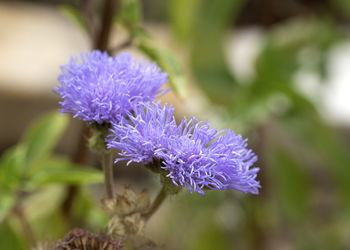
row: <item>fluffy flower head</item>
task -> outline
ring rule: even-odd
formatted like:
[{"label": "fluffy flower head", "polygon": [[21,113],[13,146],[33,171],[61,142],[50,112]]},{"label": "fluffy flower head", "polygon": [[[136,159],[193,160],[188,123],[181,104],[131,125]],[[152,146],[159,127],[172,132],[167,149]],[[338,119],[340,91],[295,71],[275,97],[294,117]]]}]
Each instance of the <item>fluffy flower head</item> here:
[{"label": "fluffy flower head", "polygon": [[151,101],[157,96],[162,94],[166,91],[160,89],[163,84],[167,82],[167,74],[162,71],[157,65],[142,61],[139,63],[127,53],[121,53],[114,57],[110,57],[107,53],[98,51],[93,51],[90,53],[84,53],[76,58],[71,58],[69,63],[61,67],[62,73],[57,77],[61,85],[54,89],[55,93],[59,94],[62,99],[60,112],[73,114],[73,116],[85,121],[92,123],[108,123],[118,120],[138,102]]},{"label": "fluffy flower head", "polygon": [[174,110],[172,106],[162,106],[158,103],[140,103],[132,112],[128,112],[127,116],[116,123],[112,123],[112,127],[111,129],[112,135],[107,138],[107,147],[121,149],[122,151],[120,154],[121,158],[116,159],[116,162],[123,160],[129,160],[128,164],[132,162],[136,162],[146,164],[152,161],[157,151],[161,149],[166,145],[171,134],[175,135],[177,127],[173,114]]},{"label": "fluffy flower head", "polygon": [[199,121],[195,118],[183,119],[179,125],[176,124],[172,107],[162,106],[158,103],[143,103],[127,115],[127,119],[112,125],[112,134],[107,140],[108,147],[120,149],[122,158],[117,160],[128,160],[132,162],[150,163],[154,159],[159,159],[161,163],[161,168],[167,172],[167,177],[171,178],[174,184],[183,186],[192,191],[204,194],[203,189],[235,189],[243,192],[258,193],[259,183],[256,179],[259,168],[251,168],[257,159],[254,153],[247,148],[247,140],[229,130],[218,132],[210,127],[208,123]]}]

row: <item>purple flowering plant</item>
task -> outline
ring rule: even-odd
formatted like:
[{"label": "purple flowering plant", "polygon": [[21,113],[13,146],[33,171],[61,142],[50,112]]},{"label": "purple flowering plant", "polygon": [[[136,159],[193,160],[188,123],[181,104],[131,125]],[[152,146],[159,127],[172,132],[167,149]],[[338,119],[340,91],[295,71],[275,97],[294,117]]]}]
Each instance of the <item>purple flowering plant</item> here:
[{"label": "purple flowering plant", "polygon": [[146,61],[139,62],[128,53],[121,53],[114,57],[109,56],[106,52],[101,52],[96,50],[89,53],[83,53],[78,57],[72,57],[69,63],[61,67],[62,73],[58,76],[58,80],[62,84],[53,90],[62,98],[60,112],[72,114],[74,118],[78,118],[86,122],[101,124],[117,120],[133,107],[137,103],[147,101],[151,101],[156,97],[163,94],[167,91],[161,88],[167,81],[167,73],[163,72],[156,64],[152,64]]},{"label": "purple flowering plant", "polygon": [[[192,117],[176,121],[172,105],[153,101],[168,90],[162,87],[168,80],[168,75],[156,65],[142,60],[139,62],[129,54],[124,52],[112,57],[105,53],[96,50],[89,53],[84,53],[77,57],[71,58],[70,62],[62,67],[62,72],[57,79],[62,84],[53,90],[61,97],[61,113],[68,113],[86,122],[92,128],[95,133],[90,139],[90,146],[101,153],[107,198],[103,202],[104,209],[111,217],[106,230],[108,235],[117,239],[124,239],[136,234],[141,234],[144,223],[152,216],[168,195],[176,194],[184,187],[190,191],[204,195],[206,189],[218,190],[233,189],[248,193],[257,194],[260,186],[257,176],[259,168],[253,166],[258,157],[247,147],[247,140],[236,134],[231,130],[218,131],[210,127],[208,122],[204,122]],[[162,184],[162,188],[152,204],[147,193],[141,193],[138,197],[131,189],[126,189],[124,195],[115,195],[113,163],[126,161],[126,166],[133,162],[142,164],[147,168],[160,175]],[[112,149],[119,149],[119,156],[113,161]]]},{"label": "purple flowering plant", "polygon": [[204,194],[204,189],[214,189],[219,190],[234,189],[247,193],[258,194],[260,183],[256,179],[259,168],[251,166],[257,161],[257,157],[247,146],[247,140],[236,134],[231,130],[219,131],[211,128],[207,122],[200,121],[193,117],[189,119],[185,118],[178,124],[175,119],[174,108],[170,105],[162,105],[158,102],[154,102],[155,97],[165,93],[166,89],[160,89],[167,80],[167,75],[157,65],[142,61],[138,64],[136,59],[124,52],[113,57],[99,51],[93,51],[89,53],[83,53],[77,58],[71,58],[70,63],[62,66],[62,74],[57,78],[62,84],[54,90],[62,99],[60,112],[69,113],[91,124],[108,124],[109,136],[104,133],[100,135],[105,142],[107,149],[119,149],[121,158],[117,158],[114,162],[128,160],[127,165],[132,162],[142,163],[148,166],[158,161],[157,167],[152,166],[153,170],[157,168],[163,172],[163,176],[170,179],[174,185],[186,187],[189,191]]},{"label": "purple flowering plant", "polygon": [[259,168],[250,168],[257,160],[256,155],[247,148],[247,140],[229,130],[219,132],[210,128],[208,123],[199,121],[193,117],[189,120],[185,118],[177,125],[175,120],[173,107],[155,102],[151,103],[141,103],[131,112],[127,112],[127,116],[120,121],[112,124],[111,134],[107,139],[107,147],[120,149],[122,158],[118,158],[114,161],[128,160],[128,164],[132,162],[147,164],[151,163],[157,158],[160,162],[160,168],[165,171],[166,177],[170,178],[175,185],[180,185],[192,191],[204,194],[203,189],[235,189],[247,193],[257,194],[260,186],[256,179]]}]

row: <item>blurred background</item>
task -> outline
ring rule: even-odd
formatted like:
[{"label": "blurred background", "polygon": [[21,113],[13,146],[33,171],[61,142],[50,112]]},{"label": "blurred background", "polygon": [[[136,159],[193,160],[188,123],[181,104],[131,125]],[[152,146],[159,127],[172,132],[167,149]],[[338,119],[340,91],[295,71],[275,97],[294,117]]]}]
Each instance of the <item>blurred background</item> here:
[{"label": "blurred background", "polygon": [[[171,197],[150,222],[145,234],[168,249],[238,249],[287,250],[296,249],[311,250],[350,249],[350,0],[153,0],[120,0],[109,43],[112,55],[124,49],[134,54],[154,60],[169,73],[172,92],[162,97],[162,101],[174,104],[178,118],[194,115],[220,129],[229,128],[249,138],[249,146],[258,156],[259,178],[262,187],[259,195],[246,195],[233,191],[210,191],[204,196],[184,191],[175,197]],[[0,191],[0,249],[28,249],[33,240],[43,242],[59,240],[73,227],[82,227],[98,233],[109,220],[99,205],[104,190],[95,177],[85,180],[41,181],[35,189],[27,174],[12,186],[13,173],[5,165],[18,157],[10,156],[14,147],[18,155],[33,133],[24,131],[36,119],[50,111],[58,109],[58,97],[51,90],[58,85],[56,78],[60,71],[59,66],[68,62],[69,57],[92,48],[86,25],[82,22],[83,2],[66,0],[4,1],[0,2],[0,150],[2,157],[0,163],[1,181],[11,192]],[[131,184],[137,191],[147,187],[154,193],[159,187],[159,180],[140,168],[119,166],[116,175],[118,187],[121,191],[124,184]],[[51,145],[56,156],[72,158],[79,142],[82,123],[71,119],[63,132],[52,138],[60,141],[57,146]],[[70,194],[67,184],[79,184],[79,192],[74,193],[74,201],[67,210]],[[22,212],[16,210],[14,195],[22,197],[25,192],[25,198],[21,199]],[[85,164],[99,168],[97,160],[91,155]],[[93,8],[100,12],[102,1],[92,1]],[[33,229],[28,233],[22,224],[27,224]]]}]

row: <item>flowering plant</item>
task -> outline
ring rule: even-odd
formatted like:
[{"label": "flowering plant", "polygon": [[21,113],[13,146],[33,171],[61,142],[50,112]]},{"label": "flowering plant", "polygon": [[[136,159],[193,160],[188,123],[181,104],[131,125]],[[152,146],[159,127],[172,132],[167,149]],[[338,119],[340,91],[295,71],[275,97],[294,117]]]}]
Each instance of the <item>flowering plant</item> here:
[{"label": "flowering plant", "polygon": [[73,114],[73,116],[90,123],[96,123],[100,124],[107,123],[118,120],[138,102],[150,101],[166,92],[161,86],[167,82],[167,73],[161,72],[161,69],[156,65],[142,60],[139,64],[129,53],[121,53],[114,57],[110,57],[106,52],[101,52],[97,50],[88,53],[83,53],[78,57],[72,57],[69,63],[61,67],[62,72],[57,78],[62,84],[53,90],[62,97],[60,112]]},{"label": "flowering plant", "polygon": [[[174,108],[170,105],[153,101],[156,97],[166,92],[161,87],[167,80],[167,74],[161,71],[156,64],[150,64],[142,61],[139,65],[128,53],[121,53],[114,57],[98,51],[80,55],[80,60],[72,58],[69,64],[62,66],[62,73],[58,79],[62,84],[54,90],[63,99],[60,103],[62,113],[70,113],[91,125],[97,132],[100,144],[97,148],[102,154],[102,163],[105,174],[105,182],[107,197],[103,202],[105,210],[112,217],[107,226],[107,232],[113,239],[124,239],[136,235],[142,234],[145,222],[150,218],[169,194],[177,194],[183,186],[191,192],[197,192],[204,195],[204,190],[209,189],[223,190],[228,189],[234,189],[247,193],[258,194],[260,183],[256,179],[259,168],[253,166],[257,159],[256,155],[247,148],[247,140],[236,134],[231,130],[220,131],[210,128],[208,122],[203,122],[193,117],[189,119],[185,118],[177,124],[174,114]],[[127,160],[127,166],[132,162],[140,163],[154,172],[160,174],[163,187],[152,205],[147,194],[136,195],[132,190],[126,189],[124,195],[115,195],[113,168],[110,149],[120,150],[119,154],[120,158],[115,159],[114,163]]]}]

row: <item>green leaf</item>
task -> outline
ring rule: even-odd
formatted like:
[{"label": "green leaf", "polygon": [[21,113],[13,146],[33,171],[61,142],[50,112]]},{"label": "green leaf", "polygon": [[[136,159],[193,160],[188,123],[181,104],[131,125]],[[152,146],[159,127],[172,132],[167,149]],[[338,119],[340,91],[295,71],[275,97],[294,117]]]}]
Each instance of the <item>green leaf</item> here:
[{"label": "green leaf", "polygon": [[37,188],[49,184],[86,184],[99,183],[103,181],[103,174],[100,170],[90,169],[88,167],[75,164],[72,163],[67,160],[58,158],[53,158],[41,163],[44,167],[40,167],[40,170],[36,171],[31,177],[28,181],[27,188]]},{"label": "green leaf", "polygon": [[74,7],[70,5],[61,5],[59,8],[59,10],[63,15],[76,22],[78,25],[80,27],[86,32],[88,33],[88,27],[84,17],[83,16],[81,12]]},{"label": "green leaf", "polygon": [[28,249],[23,239],[13,228],[10,224],[6,223],[1,223],[0,226],[0,249],[13,250],[19,250]]},{"label": "green leaf", "polygon": [[174,36],[179,40],[184,42],[186,41],[190,41],[194,33],[195,23],[199,8],[200,0],[190,0],[192,1],[184,0],[170,0],[169,13],[172,28]]},{"label": "green leaf", "polygon": [[157,48],[154,46],[152,46],[144,41],[139,42],[139,49],[143,52],[153,60],[157,62],[157,63],[164,71],[168,73],[169,77],[169,83],[172,88],[181,98],[185,98],[187,95],[187,87],[184,76],[182,68],[180,64],[176,59],[169,51],[162,49]]},{"label": "green leaf", "polygon": [[[35,222],[43,217],[49,216],[52,213],[59,208],[66,196],[66,187],[61,185],[50,185],[39,189],[32,192],[30,196],[26,197],[21,203],[24,214],[26,215],[28,219],[33,225],[37,223]],[[45,206],[41,205],[45,203]]]},{"label": "green leaf", "polygon": [[44,159],[50,154],[53,148],[57,143],[59,139],[64,131],[68,123],[68,117],[60,114],[56,112],[44,116],[38,119],[26,132],[22,140],[22,145],[26,148],[25,159],[25,166],[30,167],[37,168],[36,163],[38,166],[38,162]]},{"label": "green leaf", "polygon": [[24,154],[25,152],[21,146],[18,146],[13,148],[8,149],[3,155],[0,161],[0,170],[1,168],[0,175],[0,223],[6,218],[11,211],[16,201],[16,193],[20,185],[21,185],[22,171],[24,163]]},{"label": "green leaf", "polygon": [[0,225],[2,222],[8,215],[11,211],[16,202],[15,195],[14,193],[8,193],[0,192]]},{"label": "green leaf", "polygon": [[36,174],[31,181],[33,183],[37,186],[56,183],[65,184],[84,184],[99,183],[103,181],[103,175],[101,171],[93,170],[72,168],[62,169],[55,169],[49,168],[44,171],[41,171]]},{"label": "green leaf", "polygon": [[122,0],[121,3],[120,11],[117,16],[118,20],[125,26],[126,26],[129,31],[133,32],[139,25],[142,18],[141,4],[139,0]]},{"label": "green leaf", "polygon": [[19,185],[22,174],[23,167],[25,163],[25,155],[26,151],[22,144],[17,146],[9,149],[2,155],[0,162],[0,190],[8,192],[14,192]]}]

